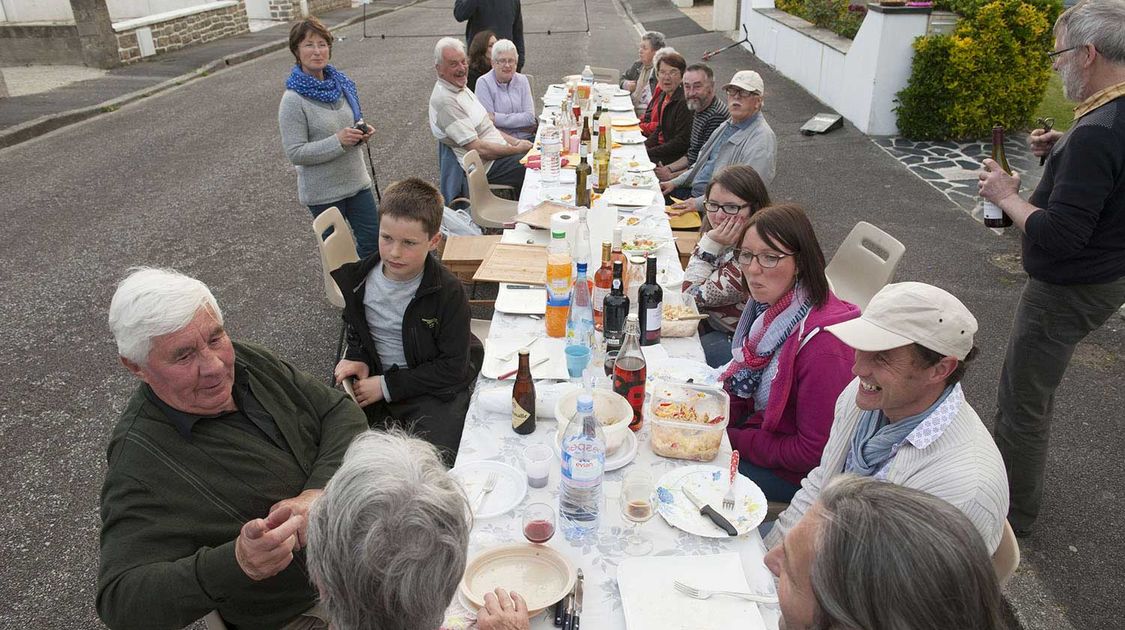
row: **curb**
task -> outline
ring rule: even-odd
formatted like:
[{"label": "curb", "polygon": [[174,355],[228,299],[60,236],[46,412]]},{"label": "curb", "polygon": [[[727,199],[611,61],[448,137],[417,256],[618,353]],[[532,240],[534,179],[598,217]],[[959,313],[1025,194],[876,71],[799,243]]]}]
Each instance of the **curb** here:
[{"label": "curb", "polygon": [[[94,105],[43,116],[11,127],[0,132],[0,150],[25,142],[55,130],[115,111],[128,104],[185,84],[231,66],[243,63],[288,47],[288,38],[281,38],[237,53],[227,55],[206,64],[194,70],[157,84]],[[423,0],[416,1],[396,7],[378,10],[349,18],[331,27],[337,29],[346,27],[412,6]]]}]

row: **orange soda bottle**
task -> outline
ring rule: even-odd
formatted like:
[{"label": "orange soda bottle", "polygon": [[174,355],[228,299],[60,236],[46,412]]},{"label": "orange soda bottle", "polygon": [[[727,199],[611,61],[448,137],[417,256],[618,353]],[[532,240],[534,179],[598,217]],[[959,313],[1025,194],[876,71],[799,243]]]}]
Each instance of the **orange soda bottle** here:
[{"label": "orange soda bottle", "polygon": [[545,324],[548,336],[559,338],[565,337],[569,306],[573,267],[566,232],[553,230],[551,243],[548,248],[547,275],[547,298]]}]

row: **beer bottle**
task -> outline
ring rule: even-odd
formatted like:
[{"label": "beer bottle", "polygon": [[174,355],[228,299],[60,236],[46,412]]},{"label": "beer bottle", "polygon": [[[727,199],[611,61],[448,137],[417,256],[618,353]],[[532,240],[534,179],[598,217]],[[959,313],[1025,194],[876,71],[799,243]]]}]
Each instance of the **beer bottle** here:
[{"label": "beer bottle", "polygon": [[518,369],[512,395],[512,422],[513,430],[518,434],[525,435],[533,433],[536,427],[536,414],[535,410],[536,400],[535,385],[531,375],[529,356],[529,349],[523,348],[519,350],[519,358]]},{"label": "beer bottle", "polygon": [[586,145],[582,144],[579,149],[579,161],[575,168],[576,172],[575,193],[575,206],[588,208],[591,206],[590,193],[591,187],[589,181],[592,172],[592,168],[588,162]]}]

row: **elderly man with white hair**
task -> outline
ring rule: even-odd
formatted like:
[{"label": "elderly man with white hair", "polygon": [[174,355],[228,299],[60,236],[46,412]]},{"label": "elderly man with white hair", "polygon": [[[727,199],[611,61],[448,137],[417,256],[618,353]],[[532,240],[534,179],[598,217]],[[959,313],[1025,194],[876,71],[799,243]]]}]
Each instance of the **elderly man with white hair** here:
[{"label": "elderly man with white hair", "polygon": [[[467,499],[455,481],[449,476],[433,445],[403,433],[370,431],[359,436],[349,448],[338,471],[310,510],[308,564],[310,580],[317,586],[334,630],[432,630],[440,627],[447,606],[453,599],[465,569],[470,527]],[[529,628],[528,611],[521,596],[499,590],[486,596],[486,606],[479,611],[477,627],[483,630],[519,630]]]},{"label": "elderly man with white hair", "polygon": [[307,511],[336,470],[350,441],[367,426],[363,411],[345,396],[257,345],[232,342],[224,327],[222,311],[204,283],[169,269],[133,269],[118,286],[108,312],[121,363],[142,381],[125,407],[110,439],[101,503],[101,555],[96,607],[102,620],[111,628],[181,628],[215,609],[229,623],[240,628],[317,629],[328,624],[306,575],[304,553]]},{"label": "elderly man with white hair", "polygon": [[518,160],[531,149],[531,142],[513,137],[497,129],[487,111],[473,92],[466,87],[468,67],[464,45],[457,39],[447,37],[439,40],[434,48],[434,59],[437,78],[429,102],[429,120],[432,133],[437,140],[452,149],[458,160],[463,164],[465,155],[473,149],[480,155],[490,183],[509,185],[519,191],[523,183],[525,168]]}]

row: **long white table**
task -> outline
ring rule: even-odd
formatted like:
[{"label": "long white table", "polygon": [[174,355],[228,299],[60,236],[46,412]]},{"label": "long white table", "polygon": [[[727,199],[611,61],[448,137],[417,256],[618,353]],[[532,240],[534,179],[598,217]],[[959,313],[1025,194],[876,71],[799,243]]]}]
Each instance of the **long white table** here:
[{"label": "long white table", "polygon": [[[649,430],[647,425],[640,433],[638,455],[631,464],[605,475],[603,511],[596,539],[582,544],[572,544],[559,532],[549,543],[585,573],[584,627],[600,629],[626,629],[617,580],[617,565],[628,557],[624,551],[630,524],[622,518],[617,504],[623,475],[635,467],[650,469],[655,480],[671,469],[695,463],[656,456],[649,447]],[[552,444],[558,423],[552,419],[538,419],[536,432],[522,437],[512,431],[510,413],[488,413],[478,401],[483,393],[496,389],[510,392],[513,381],[500,382],[482,377],[477,382],[467,416],[457,464],[480,460],[498,460],[522,470],[521,451],[533,442]],[[732,539],[703,538],[675,529],[658,516],[642,526],[642,531],[654,541],[651,555],[668,556],[702,555],[731,552],[740,554],[747,581],[754,592],[775,593],[774,581],[763,563],[765,549],[757,531]],[[530,503],[545,502],[557,507],[561,472],[556,458],[546,488],[529,490],[521,505],[501,516],[474,522],[469,549],[470,558],[494,546],[524,541],[521,529],[522,511]],[[546,334],[542,319],[496,312],[493,317],[489,339],[513,338],[528,339]],[[669,357],[703,362],[703,354],[697,337],[666,339],[660,344]],[[683,275],[673,240],[658,251],[658,265],[669,270],[662,282],[668,289],[679,285]],[[654,223],[671,239],[662,197],[655,194],[653,204],[632,213]],[[528,209],[540,201],[539,172],[529,169],[521,192],[520,211]],[[590,211],[592,233],[595,224],[612,226],[620,213],[599,200]],[[776,605],[759,606],[767,628],[776,630],[780,613]],[[614,157],[647,157],[643,145],[623,146],[613,151]],[[731,447],[724,434],[722,449],[712,464],[723,468],[729,460]],[[532,621],[532,628],[545,630],[554,627],[547,614]],[[591,235],[592,248],[600,252],[596,244],[604,237]],[[686,597],[670,590],[667,597]]]}]

